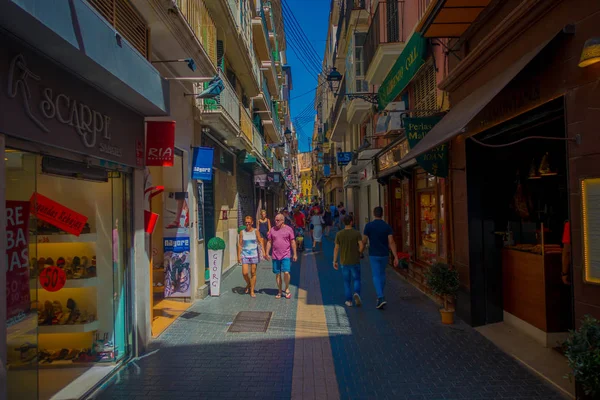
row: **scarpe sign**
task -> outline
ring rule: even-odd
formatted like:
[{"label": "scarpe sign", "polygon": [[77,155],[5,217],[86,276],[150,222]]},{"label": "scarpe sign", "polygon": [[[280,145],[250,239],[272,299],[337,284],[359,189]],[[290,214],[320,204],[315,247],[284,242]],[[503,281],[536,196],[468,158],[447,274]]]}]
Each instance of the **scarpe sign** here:
[{"label": "scarpe sign", "polygon": [[212,171],[214,152],[214,148],[208,147],[193,147],[193,154],[192,179],[197,180],[208,181],[212,181]]},{"label": "scarpe sign", "polygon": [[169,167],[173,166],[174,160],[175,130],[175,121],[148,121],[147,124],[146,149],[146,166],[160,166]]},{"label": "scarpe sign", "polygon": [[30,200],[32,213],[35,217],[52,225],[68,233],[78,236],[80,235],[88,219],[87,217],[72,210],[36,192],[35,191]]}]

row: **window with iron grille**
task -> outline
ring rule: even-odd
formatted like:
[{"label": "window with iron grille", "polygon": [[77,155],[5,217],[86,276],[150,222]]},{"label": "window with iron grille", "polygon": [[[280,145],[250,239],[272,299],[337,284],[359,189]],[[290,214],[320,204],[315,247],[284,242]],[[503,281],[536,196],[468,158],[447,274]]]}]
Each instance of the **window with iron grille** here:
[{"label": "window with iron grille", "polygon": [[415,102],[416,102],[415,108],[418,110],[425,110],[425,112],[419,112],[415,114],[418,116],[425,116],[438,109],[437,102],[436,75],[434,65],[430,62],[423,66],[422,69],[414,81]]}]

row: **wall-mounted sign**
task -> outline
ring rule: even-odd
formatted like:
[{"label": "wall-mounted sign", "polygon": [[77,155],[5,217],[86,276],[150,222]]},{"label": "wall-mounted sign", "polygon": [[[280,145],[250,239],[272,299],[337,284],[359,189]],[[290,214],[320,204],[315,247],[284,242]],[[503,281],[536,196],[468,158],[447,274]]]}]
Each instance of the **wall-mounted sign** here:
[{"label": "wall-mounted sign", "polygon": [[192,179],[197,180],[208,181],[212,180],[212,170],[213,164],[214,148],[206,147],[194,147],[193,150],[192,175]]},{"label": "wall-mounted sign", "polygon": [[42,56],[32,51],[5,35],[1,35],[0,60],[0,101],[3,113],[12,117],[0,119],[0,131],[8,135],[76,152],[81,154],[140,168],[143,167],[143,159],[138,158],[136,144],[144,142],[144,132],[143,117],[125,107]]},{"label": "wall-mounted sign", "polygon": [[338,166],[345,166],[348,164],[352,161],[352,152],[338,152],[337,155],[337,160]]},{"label": "wall-mounted sign", "polygon": [[360,181],[357,173],[350,173],[352,174],[348,174],[344,177],[343,186],[346,187],[354,187],[359,186]]},{"label": "wall-mounted sign", "polygon": [[30,216],[30,202],[24,201],[6,201],[6,236],[7,242],[6,259],[8,264],[6,269],[7,307],[7,325],[11,325],[21,320],[30,309],[29,263],[29,232],[28,227]]},{"label": "wall-mounted sign", "polygon": [[169,167],[173,166],[174,160],[175,132],[175,121],[147,121],[146,148],[146,166],[160,166]]},{"label": "wall-mounted sign", "polygon": [[[420,156],[416,157],[417,163],[426,171],[435,176],[444,177],[448,177],[448,145],[444,143],[432,149]],[[412,149],[433,127],[436,123],[440,121],[441,117],[426,117],[422,118],[405,118],[405,122],[407,141]]]},{"label": "wall-mounted sign", "polygon": [[35,217],[52,225],[68,233],[78,236],[80,235],[88,219],[89,218],[72,210],[36,192],[34,192],[30,199],[32,213]]},{"label": "wall-mounted sign", "polygon": [[378,91],[378,100],[379,110],[384,110],[388,103],[392,101],[403,91],[422,65],[424,64],[427,45],[427,40],[415,31],[405,46],[405,47],[388,74]]},{"label": "wall-mounted sign", "polygon": [[583,259],[584,265],[584,281],[588,283],[600,284],[600,178],[593,178],[589,179],[583,179],[581,182],[583,241],[583,245],[584,255]]}]

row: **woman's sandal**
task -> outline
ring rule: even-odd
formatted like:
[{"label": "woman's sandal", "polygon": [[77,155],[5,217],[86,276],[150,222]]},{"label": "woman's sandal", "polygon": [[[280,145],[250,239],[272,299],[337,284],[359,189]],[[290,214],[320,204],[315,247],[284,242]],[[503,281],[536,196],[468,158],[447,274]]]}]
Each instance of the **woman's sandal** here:
[{"label": "woman's sandal", "polygon": [[252,298],[256,298],[256,294],[255,293],[251,293],[250,295]]},{"label": "woman's sandal", "polygon": [[276,299],[280,299],[282,297],[282,293],[281,292],[279,293],[275,296]]},{"label": "woman's sandal", "polygon": [[286,299],[291,299],[292,294],[291,293],[290,291],[286,291],[285,296]]}]

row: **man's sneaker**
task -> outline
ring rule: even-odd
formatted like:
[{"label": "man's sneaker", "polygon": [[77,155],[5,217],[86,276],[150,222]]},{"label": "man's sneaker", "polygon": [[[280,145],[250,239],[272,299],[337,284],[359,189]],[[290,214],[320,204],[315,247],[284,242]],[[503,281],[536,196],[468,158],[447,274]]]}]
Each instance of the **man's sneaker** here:
[{"label": "man's sneaker", "polygon": [[349,307],[353,307],[351,306],[353,305],[351,301],[345,301],[345,305]]},{"label": "man's sneaker", "polygon": [[383,309],[387,302],[386,302],[384,297],[380,298],[378,298],[376,308],[379,309]]},{"label": "man's sneaker", "polygon": [[356,306],[359,307],[362,305],[362,301],[360,295],[358,293],[354,293],[353,297]]}]

